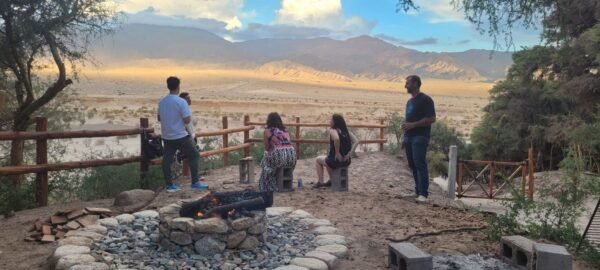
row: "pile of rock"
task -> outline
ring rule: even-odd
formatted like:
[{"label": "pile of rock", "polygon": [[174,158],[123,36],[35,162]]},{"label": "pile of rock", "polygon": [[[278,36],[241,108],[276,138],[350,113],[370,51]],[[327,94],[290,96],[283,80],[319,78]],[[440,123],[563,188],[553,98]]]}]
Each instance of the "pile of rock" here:
[{"label": "pile of rock", "polygon": [[161,238],[160,244],[169,250],[176,250],[177,246],[189,251],[194,251],[199,255],[211,257],[216,254],[221,253],[226,249],[249,250],[257,248],[260,244],[266,240],[267,236],[266,230],[267,224],[264,211],[255,211],[249,212],[249,216],[242,217],[235,219],[224,219],[217,217],[195,220],[191,218],[183,217],[178,216],[181,208],[181,204],[172,204],[159,209],[160,221],[159,229]]},{"label": "pile of rock", "polygon": [[112,213],[111,209],[103,208],[88,207],[83,209],[73,209],[66,211],[59,211],[44,220],[39,219],[35,221],[31,228],[27,237],[25,237],[25,241],[36,241],[44,243],[50,243],[63,238],[71,231],[93,225],[101,218],[111,217]]},{"label": "pile of rock", "polygon": [[[132,215],[126,214],[99,220],[97,224],[75,231],[65,239],[61,240],[51,259],[51,264],[57,269],[73,269],[77,270],[88,269],[198,269],[227,270],[292,269],[298,270],[315,269],[334,269],[339,259],[349,256],[345,237],[336,234],[336,230],[328,220],[316,219],[305,211],[288,208],[268,208],[263,219],[267,227],[264,234],[266,238],[266,242],[260,242],[256,248],[245,250],[225,248],[223,252],[211,256],[199,254],[195,247],[175,245],[168,249],[159,243],[161,239],[159,225],[161,221],[158,212],[152,210],[137,212]],[[236,230],[228,224],[230,230]]]}]

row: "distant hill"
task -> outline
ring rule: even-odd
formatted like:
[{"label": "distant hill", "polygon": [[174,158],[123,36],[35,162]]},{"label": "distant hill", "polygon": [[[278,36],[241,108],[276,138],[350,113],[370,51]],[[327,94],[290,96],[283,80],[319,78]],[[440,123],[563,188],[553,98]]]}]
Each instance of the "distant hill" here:
[{"label": "distant hill", "polygon": [[162,26],[139,24],[125,24],[112,35],[104,38],[93,46],[94,55],[108,65],[115,63],[148,59],[169,59],[188,63],[209,64],[221,64],[253,62],[251,56],[238,51],[232,43],[223,39],[219,36],[204,30],[195,28]]},{"label": "distant hill", "polygon": [[352,79],[343,75],[333,72],[322,71],[318,70],[289,61],[276,61],[267,63],[257,68],[258,72],[265,73],[271,75],[278,76],[282,76],[290,78],[300,78],[321,79],[325,80],[348,81],[352,81]]},{"label": "distant hill", "polygon": [[370,36],[361,36],[345,40],[336,40],[328,38],[302,39],[262,39],[233,43],[205,30],[193,28],[136,24],[125,24],[113,35],[105,38],[93,46],[94,54],[104,64],[111,65],[150,59],[168,59],[185,64],[208,65],[230,68],[258,69],[264,72],[289,75],[302,73],[306,75],[347,80],[354,78],[365,78],[379,80],[400,81],[408,74],[417,74],[425,77],[447,79],[482,81],[493,81],[504,78],[508,67],[512,64],[511,53],[495,52],[490,60],[490,51],[482,50],[472,50],[456,53],[427,53],[394,45]]}]

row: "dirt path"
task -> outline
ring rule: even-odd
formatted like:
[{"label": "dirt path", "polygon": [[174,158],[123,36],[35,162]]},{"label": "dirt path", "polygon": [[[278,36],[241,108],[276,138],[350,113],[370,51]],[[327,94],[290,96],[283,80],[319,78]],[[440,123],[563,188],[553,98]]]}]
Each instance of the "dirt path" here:
[{"label": "dirt path", "polygon": [[[307,186],[316,176],[312,159],[298,161],[294,177],[303,179],[306,188],[290,193],[280,193],[275,195],[275,206],[290,206],[306,210],[317,217],[331,220],[344,236],[349,237],[350,259],[341,261],[339,269],[348,270],[386,269],[388,238],[401,238],[414,233],[430,232],[449,228],[468,227],[477,227],[485,224],[485,217],[480,214],[462,210],[444,197],[441,189],[433,183],[430,187],[430,201],[426,204],[416,204],[409,198],[413,192],[413,181],[404,162],[384,153],[361,153],[360,157],[353,160],[350,172],[350,192],[334,193],[327,190],[312,190]],[[64,205],[33,209],[19,212],[16,217],[0,221],[0,269],[46,269],[46,259],[55,247],[51,244],[45,245],[24,242],[23,239],[32,221],[39,217],[46,217],[57,210],[82,207],[92,205],[102,207],[110,206],[113,200],[102,200],[90,202],[77,202]],[[414,239],[410,241],[419,247],[433,254],[445,253],[456,254],[480,254],[484,256],[493,256],[496,252],[497,243],[488,241],[482,232],[463,232]],[[223,169],[212,171],[207,177],[212,189],[229,190],[244,188],[238,184],[238,170],[235,165]],[[184,198],[193,198],[200,195],[187,190],[188,182],[183,181],[184,191],[179,193],[161,193],[148,208],[157,208]],[[575,265],[575,269],[591,269]],[[260,171],[257,167],[257,180]]]}]

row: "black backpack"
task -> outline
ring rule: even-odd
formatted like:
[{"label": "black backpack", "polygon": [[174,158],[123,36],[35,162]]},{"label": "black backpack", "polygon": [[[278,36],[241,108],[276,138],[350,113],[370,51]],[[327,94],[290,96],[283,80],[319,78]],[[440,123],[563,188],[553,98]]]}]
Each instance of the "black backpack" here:
[{"label": "black backpack", "polygon": [[143,150],[144,156],[147,160],[151,160],[163,156],[163,148],[162,139],[159,137],[151,138],[147,138],[147,136],[144,136],[143,142]]}]

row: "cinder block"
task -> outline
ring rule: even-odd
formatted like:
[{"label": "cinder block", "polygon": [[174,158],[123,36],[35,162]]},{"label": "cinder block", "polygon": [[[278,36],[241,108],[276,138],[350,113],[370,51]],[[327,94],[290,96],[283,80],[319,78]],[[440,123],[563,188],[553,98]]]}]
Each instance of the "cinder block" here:
[{"label": "cinder block", "polygon": [[433,265],[432,256],[424,252],[412,244],[407,242],[400,243],[389,243],[389,266],[394,270],[433,270]]},{"label": "cinder block", "polygon": [[281,167],[283,168],[278,168],[276,172],[277,178],[277,185],[279,192],[290,192],[294,190],[293,187],[293,172],[294,168],[292,167]]},{"label": "cinder block", "polygon": [[516,266],[521,269],[525,269],[529,270],[533,269],[533,249],[534,241],[524,237],[516,235],[517,236],[506,236],[502,237],[501,242],[501,248],[502,258]]},{"label": "cinder block", "polygon": [[244,158],[239,161],[239,165],[240,183],[245,184],[249,184],[254,182],[254,169],[255,165],[252,157],[247,157],[245,158]]},{"label": "cinder block", "polygon": [[334,191],[348,191],[348,167],[340,167],[342,168],[338,168],[331,171],[330,180],[332,185],[331,186],[331,190]]},{"label": "cinder block", "polygon": [[557,245],[539,243],[535,243],[533,247],[534,253],[534,270],[572,270],[572,257],[566,249],[565,247]]}]

